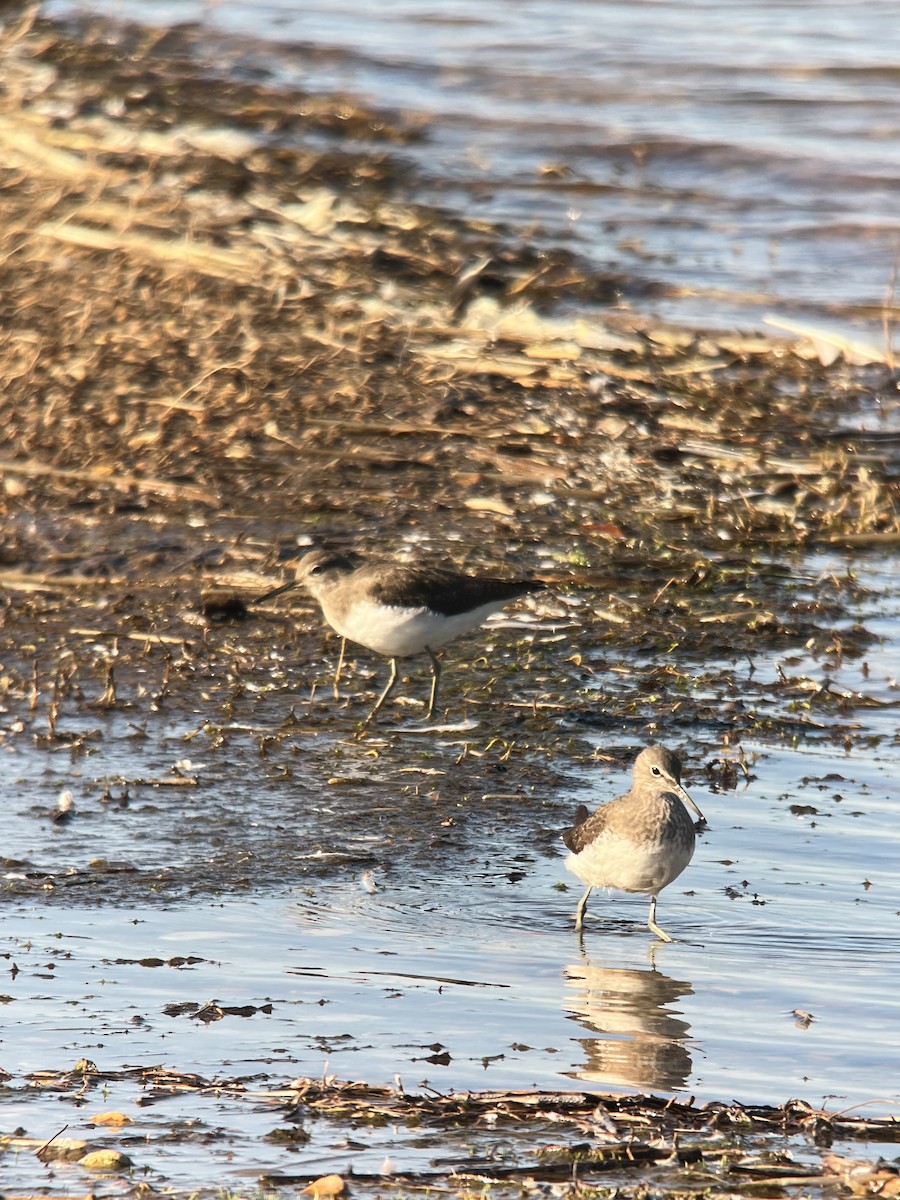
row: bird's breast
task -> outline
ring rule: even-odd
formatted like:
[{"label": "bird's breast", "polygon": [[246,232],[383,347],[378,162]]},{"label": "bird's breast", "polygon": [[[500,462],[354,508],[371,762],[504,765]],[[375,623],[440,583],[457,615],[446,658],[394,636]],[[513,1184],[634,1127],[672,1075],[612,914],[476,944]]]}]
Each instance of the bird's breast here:
[{"label": "bird's breast", "polygon": [[478,626],[488,616],[503,606],[501,602],[485,604],[469,612],[447,616],[423,607],[403,607],[386,605],[365,598],[346,605],[323,605],[324,618],[342,636],[377,653],[390,657],[408,657],[420,654],[428,647],[434,649]]},{"label": "bird's breast", "polygon": [[613,830],[604,830],[577,853],[570,854],[566,860],[566,867],[587,884],[598,887],[610,887],[629,892],[656,893],[673,881],[687,866],[693,855],[695,843],[693,827],[688,820],[686,825],[679,824],[643,837],[632,835],[625,836]]}]

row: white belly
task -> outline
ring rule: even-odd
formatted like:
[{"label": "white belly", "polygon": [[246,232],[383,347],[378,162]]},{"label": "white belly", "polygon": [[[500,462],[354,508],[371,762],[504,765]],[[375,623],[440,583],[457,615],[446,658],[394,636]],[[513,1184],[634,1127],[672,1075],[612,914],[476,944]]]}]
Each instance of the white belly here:
[{"label": "white belly", "polygon": [[369,600],[356,603],[339,618],[325,610],[326,621],[341,635],[349,640],[388,657],[408,657],[420,654],[428,647],[434,649],[477,627],[490,615],[504,606],[502,601],[488,603],[466,613],[449,616],[434,613],[424,608],[401,608],[382,605]]},{"label": "white belly", "polygon": [[683,839],[637,843],[605,831],[599,838],[577,854],[568,854],[565,866],[589,886],[616,888],[623,891],[656,894],[681,874],[691,860],[694,847]]}]

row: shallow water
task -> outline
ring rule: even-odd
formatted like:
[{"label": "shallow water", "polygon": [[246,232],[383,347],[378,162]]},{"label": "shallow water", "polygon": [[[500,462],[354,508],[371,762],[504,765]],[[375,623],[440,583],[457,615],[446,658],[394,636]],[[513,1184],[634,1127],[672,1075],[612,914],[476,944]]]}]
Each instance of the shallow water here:
[{"label": "shallow water", "polygon": [[[582,947],[571,926],[580,885],[565,872],[558,834],[576,803],[618,794],[628,779],[602,766],[577,769],[582,782],[549,795],[508,771],[496,793],[458,794],[450,781],[435,795],[378,782],[396,768],[427,779],[427,740],[453,754],[470,731],[334,745],[345,773],[328,781],[327,737],[297,729],[293,779],[282,782],[237,733],[218,751],[202,746],[194,726],[185,757],[184,727],[163,718],[150,739],[129,740],[127,715],[110,714],[87,755],[36,748],[30,739],[7,739],[4,754],[15,783],[5,830],[7,897],[0,951],[16,964],[0,1014],[3,1066],[18,1078],[40,1066],[64,1067],[85,1055],[105,1070],[159,1062],[207,1077],[264,1075],[270,1085],[328,1071],[342,1077],[447,1089],[521,1087],[641,1090],[770,1104],[795,1096],[837,1108],[866,1103],[890,1113],[900,1100],[895,1072],[887,1068],[900,1010],[900,929],[896,887],[897,831],[896,647],[885,644],[862,662],[827,669],[831,685],[890,705],[853,711],[861,733],[849,751],[827,741],[743,742],[750,778],[731,791],[710,792],[689,748],[687,783],[710,822],[688,871],[660,897],[659,920],[677,941],[657,944],[646,931],[646,898],[594,892]],[[872,629],[896,627],[896,575],[865,573],[861,616]],[[168,1007],[214,1000],[223,1005],[272,1009],[208,1022]],[[52,825],[46,813],[63,785],[75,795],[75,814],[67,824]],[[789,669],[799,677],[822,678],[821,664],[796,660]],[[754,663],[762,682],[784,657]],[[380,764],[370,778],[358,773],[375,748]],[[197,786],[172,786],[179,772]],[[29,1130],[48,1119],[31,1112]],[[591,734],[601,752],[609,735]],[[31,1094],[28,1109],[48,1103]]]},{"label": "shallow water", "polygon": [[[888,1059],[895,1040],[900,972],[895,873],[898,847],[892,821],[896,794],[886,756],[794,751],[751,745],[754,778],[746,790],[711,796],[694,786],[711,822],[688,872],[661,898],[660,919],[678,941],[664,946],[647,935],[645,899],[595,893],[582,949],[570,925],[577,890],[557,890],[567,879],[559,856],[519,853],[486,842],[476,858],[447,849],[424,879],[399,867],[366,875],[344,865],[289,889],[258,889],[246,899],[95,907],[22,901],[4,911],[2,952],[18,971],[6,980],[0,1020],[4,1067],[14,1074],[4,1116],[39,1138],[70,1121],[70,1136],[93,1110],[123,1109],[137,1122],[129,1131],[151,1172],[172,1185],[190,1179],[196,1151],[189,1142],[160,1146],[164,1125],[182,1112],[225,1135],[227,1146],[203,1150],[222,1182],[235,1172],[296,1168],[296,1152],[269,1147],[260,1137],[277,1124],[277,1110],[204,1097],[141,1108],[145,1088],[127,1080],[88,1094],[84,1115],[60,1113],[59,1097],[28,1088],[24,1076],[38,1068],[65,1069],[84,1056],[105,1072],[155,1064],[263,1090],[321,1074],[440,1090],[537,1086],[544,1089],[638,1090],[765,1103],[795,1095],[839,1110],[867,1102],[873,1111],[894,1112],[900,1096]],[[352,1152],[322,1129],[302,1154],[303,1169],[377,1170],[388,1148],[398,1171],[421,1165],[422,1153],[396,1132],[355,1136]],[[54,838],[52,858],[71,863],[66,832]],[[195,1015],[211,1000],[227,1010],[218,1021]],[[797,803],[816,806],[823,816],[790,813]],[[246,780],[245,803],[252,810],[258,785]]]},{"label": "shallow water", "polygon": [[[212,5],[191,0],[145,0],[129,8],[128,17],[160,25],[195,21],[226,37],[221,56],[238,75],[260,73],[286,85],[348,92],[380,107],[401,108],[433,117],[424,145],[403,147],[433,181],[432,196],[458,209],[513,223],[528,237],[564,241],[602,269],[622,274],[624,303],[696,325],[759,327],[765,312],[799,313],[834,327],[856,328],[881,345],[880,307],[892,293],[900,233],[900,143],[895,116],[900,98],[900,28],[889,0],[854,6],[798,0],[584,3],[412,0],[369,6],[315,2]],[[77,8],[119,15],[121,7],[99,0]],[[69,13],[75,6],[55,0],[44,11]]]},{"label": "shallow water", "polygon": [[[77,601],[78,631],[64,605],[50,603],[34,631],[9,608],[10,646],[21,631],[18,677],[45,672],[33,712],[15,685],[0,728],[5,787],[0,1065],[12,1074],[3,1096],[4,1120],[40,1140],[113,1106],[135,1119],[120,1142],[154,1183],[194,1186],[198,1161],[217,1184],[272,1170],[379,1169],[387,1152],[401,1169],[435,1157],[435,1145],[407,1130],[352,1130],[318,1121],[307,1146],[285,1150],[261,1139],[286,1116],[266,1092],[302,1075],[403,1082],[408,1088],[569,1087],[775,1103],[796,1095],[815,1103],[895,1113],[900,929],[896,888],[900,576],[892,561],[862,570],[855,619],[880,638],[861,661],[794,638],[790,649],[709,660],[689,648],[610,651],[587,601],[501,623],[453,656],[447,690],[463,710],[456,725],[425,731],[413,706],[393,706],[383,729],[355,742],[351,722],[384,668],[362,654],[343,685],[355,708],[330,699],[331,646],[307,634],[304,654],[272,623],[186,633],[174,616],[170,640],[131,657],[113,710],[92,706],[126,639],[166,636],[164,582],[148,611],[88,590]],[[549,233],[647,279],[728,288],[731,298],[715,308],[637,296],[661,311],[721,322],[761,311],[732,302],[734,289],[752,286],[820,313],[877,294],[893,215],[867,240],[848,216],[895,192],[894,175],[879,176],[861,132],[895,96],[893,71],[854,71],[844,97],[855,176],[835,172],[835,142],[820,137],[839,100],[827,58],[845,53],[837,32],[822,41],[823,62],[794,78],[787,66],[806,33],[764,46],[754,24],[760,92],[733,92],[738,73],[685,56],[698,11],[642,5],[584,7],[580,19],[613,12],[604,122],[584,123],[583,97],[600,86],[570,23],[546,40],[547,63],[504,58],[490,7],[462,23],[425,22],[400,6],[352,26],[328,52],[299,45],[295,14],[255,33],[274,40],[241,47],[286,82],[368,88],[374,100],[431,108],[440,115],[419,157],[434,173],[433,192],[461,206],[476,188],[485,215],[541,220]],[[578,802],[610,797],[627,786],[621,756],[654,735],[680,744],[689,786],[711,822],[689,869],[661,898],[659,919],[677,941],[657,946],[647,932],[645,898],[595,894],[582,946],[571,927],[580,886],[565,873],[559,836]],[[65,1071],[83,1056],[121,1077],[80,1093],[39,1086],[35,1070]],[[220,1095],[154,1091],[139,1072],[158,1063],[223,1083]],[[818,572],[844,575],[854,562],[838,557],[783,565],[797,601],[816,600]],[[774,733],[732,746],[730,721],[715,718],[734,698],[773,718]],[[46,737],[46,693],[68,654],[79,668],[59,721],[63,738]],[[820,86],[807,141],[783,116],[799,104],[771,91],[808,85]],[[654,84],[673,90],[675,70],[692,85],[660,141]],[[750,777],[733,789],[712,791],[706,769],[746,754]],[[20,1190],[55,1185],[48,1172],[24,1154],[2,1179]],[[557,697],[564,682],[595,705],[552,705],[529,725],[530,697]],[[672,701],[676,684],[707,702],[708,718],[680,718]],[[627,691],[647,694],[628,720],[609,717],[603,699]],[[662,706],[647,662],[671,662],[681,673]],[[174,698],[161,700],[165,645],[178,646]],[[551,158],[592,177],[536,177],[537,166]],[[72,819],[53,824],[49,812],[64,788],[74,795]],[[696,106],[714,96],[740,120],[702,116]],[[547,22],[538,4],[504,12],[507,20]],[[309,38],[334,9],[311,7],[303,18]],[[572,670],[564,639],[574,638],[591,674]],[[251,10],[203,10],[212,27]],[[258,522],[255,535],[273,547],[284,533]],[[425,676],[416,667],[410,692],[423,695]],[[841,705],[813,701],[824,684]],[[99,524],[105,554],[117,538]],[[228,1079],[261,1094],[241,1098]]]}]

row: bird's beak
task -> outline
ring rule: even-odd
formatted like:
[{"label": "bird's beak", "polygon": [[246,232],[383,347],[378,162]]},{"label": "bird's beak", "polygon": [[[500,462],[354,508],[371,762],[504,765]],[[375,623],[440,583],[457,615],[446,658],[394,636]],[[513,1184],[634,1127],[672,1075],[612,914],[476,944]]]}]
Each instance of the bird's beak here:
[{"label": "bird's beak", "polygon": [[707,824],[705,816],[683,787],[679,784],[678,793],[680,797],[697,815],[701,823]]},{"label": "bird's beak", "polygon": [[259,604],[269,600],[290,590],[297,586],[297,580],[290,580],[290,581],[263,595],[257,598],[252,603]]}]

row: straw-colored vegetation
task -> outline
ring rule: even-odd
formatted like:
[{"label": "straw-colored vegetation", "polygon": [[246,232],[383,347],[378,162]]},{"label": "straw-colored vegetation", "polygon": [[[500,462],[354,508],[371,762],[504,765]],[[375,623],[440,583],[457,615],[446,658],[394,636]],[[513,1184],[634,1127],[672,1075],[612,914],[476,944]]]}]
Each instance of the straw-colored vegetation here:
[{"label": "straw-colored vegetation", "polygon": [[[2,49],[0,239],[4,447],[0,459],[8,513],[76,506],[193,507],[252,516],[264,501],[310,527],[324,519],[348,536],[390,532],[438,505],[464,528],[534,528],[535,493],[541,493],[539,515],[588,559],[605,559],[610,536],[703,549],[897,539],[895,480],[878,438],[837,420],[855,408],[894,401],[886,367],[822,366],[810,341],[781,342],[733,332],[696,336],[585,301],[612,296],[628,283],[591,271],[564,252],[536,249],[472,220],[450,219],[414,203],[402,145],[422,129],[348,104],[223,82],[185,34],[96,28],[72,38],[27,17],[7,32]],[[581,300],[583,316],[566,317],[555,301]],[[310,134],[331,138],[326,149],[310,149]]]},{"label": "straw-colored vegetation", "polygon": [[[326,1123],[359,1131],[374,1127],[416,1130],[420,1146],[432,1141],[442,1165],[411,1171],[354,1172],[351,1178],[300,1171],[264,1175],[258,1182],[263,1189],[300,1189],[318,1198],[344,1194],[348,1184],[355,1194],[402,1196],[414,1194],[515,1196],[539,1194],[582,1196],[806,1196],[843,1195],[896,1197],[900,1192],[900,1177],[890,1165],[851,1158],[845,1151],[854,1143],[898,1141],[896,1121],[815,1109],[797,1100],[780,1107],[715,1104],[702,1106],[647,1097],[588,1095],[582,1092],[494,1091],[449,1094],[300,1078],[284,1089],[258,1089],[237,1078],[209,1080],[156,1067],[109,1074],[84,1061],[70,1072],[40,1072],[32,1078],[33,1087],[65,1093],[75,1087],[88,1094],[103,1084],[127,1080],[141,1085],[147,1103],[212,1095],[231,1106],[250,1105],[283,1121],[267,1136],[274,1144],[304,1146],[310,1125]],[[116,1112],[99,1112],[90,1123],[107,1130],[96,1143],[61,1136],[43,1144],[19,1135],[0,1137],[0,1148],[34,1154],[44,1163],[76,1163],[86,1170],[125,1173],[132,1164],[125,1153],[99,1144],[117,1136],[127,1140],[128,1120]],[[835,1140],[842,1142],[842,1154],[826,1150]],[[813,1146],[826,1149],[814,1158]]]},{"label": "straw-colored vegetation", "polygon": [[[869,645],[868,633],[844,620],[858,586],[851,574],[800,568],[793,552],[811,547],[892,545],[900,541],[896,448],[866,417],[898,401],[890,362],[834,339],[673,330],[611,303],[629,283],[471,218],[452,217],[420,203],[404,149],[428,134],[417,119],[241,82],[189,33],[92,26],[68,33],[28,13],[6,27],[0,46],[0,475],[3,698],[14,714],[4,735],[82,751],[97,731],[65,713],[129,709],[139,738],[159,708],[184,703],[194,738],[218,753],[233,738],[253,739],[270,777],[291,778],[291,738],[325,719],[315,711],[319,623],[299,632],[276,613],[258,635],[220,636],[204,595],[211,585],[247,598],[271,585],[281,548],[307,537],[393,549],[408,534],[467,563],[512,558],[520,569],[540,559],[554,588],[543,612],[555,621],[536,654],[530,634],[521,635],[515,687],[480,659],[465,676],[483,694],[502,693],[513,728],[479,734],[462,750],[411,751],[392,777],[397,792],[421,785],[420,810],[447,782],[485,794],[510,762],[546,781],[555,756],[569,763],[591,755],[557,719],[590,721],[601,709],[636,728],[707,738],[709,778],[733,787],[737,768],[725,751],[748,729],[854,738],[849,712],[866,698],[838,692],[789,665],[755,694],[752,657],[782,646],[835,664]],[[338,1120],[424,1121],[437,1131],[465,1122],[539,1128],[546,1144],[503,1171],[486,1159],[411,1178],[357,1180],[355,1189],[487,1193],[494,1189],[790,1195],[837,1188],[858,1194],[896,1195],[896,1172],[834,1156],[814,1166],[765,1157],[774,1137],[889,1140],[896,1128],[792,1106],[768,1111],[517,1094],[445,1098],[305,1082],[284,1095],[253,1096]],[[286,695],[284,723],[241,724],[234,712],[251,691]],[[716,664],[714,677],[689,677],[677,652],[752,662],[747,679]],[[185,773],[115,780],[114,787],[194,787]],[[326,778],[336,788],[360,783],[332,745]],[[61,892],[86,880],[32,876],[13,886]],[[90,885],[104,896],[115,869],[101,860]],[[155,1076],[141,1085],[159,1090],[207,1086]],[[162,890],[172,881],[161,875],[127,885]],[[190,889],[222,886],[196,874]]]}]

